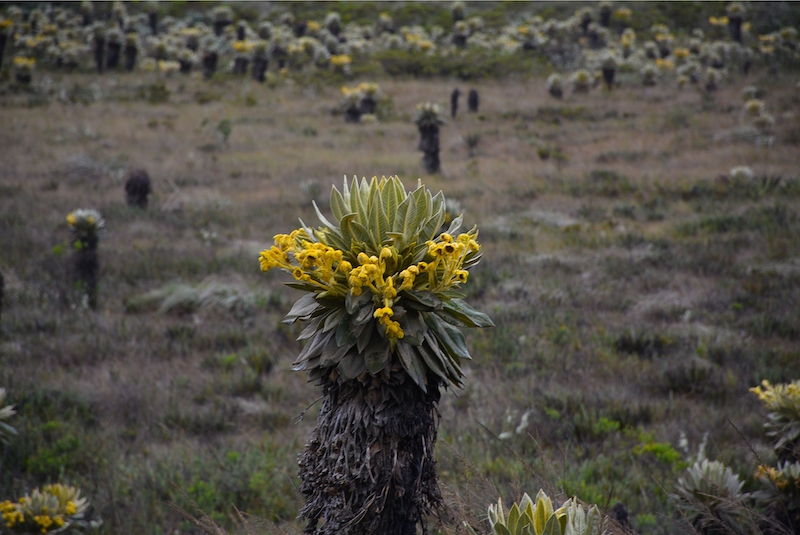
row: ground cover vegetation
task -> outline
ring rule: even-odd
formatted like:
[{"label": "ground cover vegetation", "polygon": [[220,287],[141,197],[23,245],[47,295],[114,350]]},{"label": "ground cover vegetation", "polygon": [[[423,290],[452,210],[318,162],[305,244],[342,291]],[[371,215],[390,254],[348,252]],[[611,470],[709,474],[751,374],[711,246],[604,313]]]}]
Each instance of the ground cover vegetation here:
[{"label": "ground cover vegetation", "polygon": [[[796,533],[800,524],[800,389],[800,232],[798,8],[794,4],[684,3],[339,3],[231,4],[86,2],[67,6],[28,4],[0,9],[0,524],[10,532],[197,533],[219,527],[231,533],[303,530],[297,515],[335,517],[308,481],[325,460],[297,456],[315,431],[336,428],[317,386],[340,357],[342,370],[380,375],[391,362],[381,348],[403,346],[405,369],[412,385],[448,384],[429,399],[438,412],[434,458],[439,487],[415,513],[440,533],[591,533],[598,528],[620,533]],[[324,307],[325,322],[281,322],[302,294],[289,287],[268,252],[276,236],[316,220],[342,233],[342,174],[369,190],[371,176],[398,176],[403,191],[414,192],[418,177],[431,193],[445,192],[431,247],[480,244],[481,264],[442,260],[452,290],[490,318],[495,327],[462,331],[471,358],[453,364],[420,329],[425,314],[489,323],[425,300],[405,309],[425,278],[413,250],[393,279],[365,272],[400,265],[373,243],[377,265],[349,250],[317,283],[366,287],[388,301]],[[359,360],[348,353],[313,355],[311,343],[365,311],[379,349]],[[453,106],[454,87],[475,96],[475,109]],[[301,240],[285,244],[299,263],[310,254]],[[295,286],[315,286],[298,271]],[[455,220],[463,229],[444,239]]]}]

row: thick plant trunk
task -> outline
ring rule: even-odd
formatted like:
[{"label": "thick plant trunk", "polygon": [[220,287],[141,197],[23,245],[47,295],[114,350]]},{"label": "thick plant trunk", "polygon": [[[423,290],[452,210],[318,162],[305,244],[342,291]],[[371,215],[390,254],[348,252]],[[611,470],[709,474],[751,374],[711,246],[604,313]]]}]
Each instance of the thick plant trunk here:
[{"label": "thick plant trunk", "polygon": [[235,58],[234,62],[233,73],[235,75],[246,75],[248,69],[249,63],[249,59],[238,57],[240,58]]},{"label": "thick plant trunk", "polygon": [[148,18],[150,27],[152,32],[152,35],[157,35],[158,31],[158,14],[155,12],[148,14]]},{"label": "thick plant trunk", "polygon": [[80,241],[81,247],[75,252],[74,261],[74,277],[80,291],[86,295],[90,308],[96,309],[97,305],[97,286],[99,267],[99,261],[97,249],[97,240]]},{"label": "thick plant trunk", "polygon": [[360,105],[360,112],[363,116],[363,114],[374,114],[377,107],[377,103],[372,97],[362,98]]},{"label": "thick plant trunk", "polygon": [[121,47],[121,43],[108,43],[108,51],[106,64],[108,70],[115,70],[118,66]]},{"label": "thick plant trunk", "polygon": [[179,60],[180,66],[180,67],[179,71],[183,74],[190,74],[191,72],[192,66],[192,62],[191,61],[183,60]]},{"label": "thick plant trunk", "polygon": [[479,105],[479,97],[478,92],[474,89],[470,89],[468,96],[468,111],[472,113],[477,113]]},{"label": "thick plant trunk", "polygon": [[732,40],[741,44],[742,40],[742,33],[741,31],[743,19],[740,17],[729,17],[729,31],[731,39]]},{"label": "thick plant trunk", "polygon": [[268,60],[263,58],[256,57],[253,61],[252,74],[253,79],[261,83],[265,82],[266,78],[265,74],[268,67]]},{"label": "thick plant trunk", "polygon": [[0,69],[2,68],[4,52],[6,44],[7,38],[6,34],[4,31],[0,31]]},{"label": "thick plant trunk", "polygon": [[301,485],[300,490],[307,502],[299,514],[308,520],[305,533],[316,535],[416,535],[418,525],[443,503],[438,485],[434,451],[438,422],[439,382],[429,377],[428,392],[424,392],[401,371],[386,382],[367,379],[365,384],[358,380],[328,383],[324,388],[325,400],[318,416],[318,423],[299,459]]},{"label": "thick plant trunk", "polygon": [[230,23],[227,21],[215,21],[214,26],[214,32],[217,37],[220,37],[223,33],[225,29],[225,27]]},{"label": "thick plant trunk", "polygon": [[608,89],[612,90],[615,76],[615,69],[611,68],[603,68],[602,73],[604,81]]},{"label": "thick plant trunk", "polygon": [[95,37],[95,49],[94,53],[98,74],[102,74],[104,70],[104,61],[105,43],[105,39],[101,37]]},{"label": "thick plant trunk", "polygon": [[424,154],[422,162],[426,172],[433,174],[440,172],[440,161],[439,154],[440,150],[439,135],[439,128],[436,124],[429,126],[422,126],[418,127],[420,134],[420,141],[418,147]]},{"label": "thick plant trunk", "polygon": [[210,79],[214,74],[216,70],[218,57],[217,53],[213,51],[206,53],[203,58],[204,75],[205,79]]},{"label": "thick plant trunk", "polygon": [[124,48],[125,62],[125,67],[128,72],[132,71],[134,67],[137,54],[137,48],[132,46],[127,46]]}]

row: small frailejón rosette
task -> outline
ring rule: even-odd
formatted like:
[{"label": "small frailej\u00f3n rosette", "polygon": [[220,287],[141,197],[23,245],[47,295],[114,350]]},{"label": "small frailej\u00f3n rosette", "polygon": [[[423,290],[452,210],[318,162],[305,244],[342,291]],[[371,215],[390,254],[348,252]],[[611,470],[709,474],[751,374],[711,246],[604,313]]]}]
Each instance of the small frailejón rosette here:
[{"label": "small frailej\u00f3n rosette", "polygon": [[341,193],[334,185],[330,204],[335,223],[330,221],[313,205],[323,226],[313,230],[305,225],[289,234],[275,235],[275,245],[260,254],[261,271],[279,268],[292,274],[295,280],[287,285],[309,293],[295,303],[283,322],[290,324],[302,319],[307,325],[298,338],[308,342],[293,364],[293,370],[306,370],[310,379],[322,382],[371,377],[389,381],[395,371],[403,370],[423,391],[427,391],[429,377],[438,377],[443,384],[462,385],[462,360],[471,359],[460,327],[489,327],[494,325],[488,316],[471,308],[464,300],[463,288],[468,279],[469,269],[478,263],[481,257],[477,228],[457,234],[462,222],[462,216],[455,218],[445,232],[440,231],[447,215],[443,192],[434,195],[420,183],[414,192],[407,192],[398,177],[370,180],[353,178],[349,188],[345,178]]}]

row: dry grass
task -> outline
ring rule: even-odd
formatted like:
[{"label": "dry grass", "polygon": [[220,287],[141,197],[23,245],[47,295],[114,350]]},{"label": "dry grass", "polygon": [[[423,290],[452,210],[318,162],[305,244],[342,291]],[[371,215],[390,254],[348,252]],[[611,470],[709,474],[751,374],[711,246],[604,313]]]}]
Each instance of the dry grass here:
[{"label": "dry grass", "polygon": [[[349,125],[335,113],[340,89],[283,84],[271,89],[249,81],[224,80],[212,88],[222,99],[199,105],[194,96],[210,87],[195,78],[169,78],[170,103],[153,105],[135,97],[137,87],[154,82],[146,76],[113,75],[99,81],[108,97],[91,105],[51,103],[46,107],[25,108],[26,96],[6,96],[0,108],[0,267],[7,281],[0,342],[0,382],[20,409],[19,427],[41,438],[15,446],[10,478],[0,480],[3,493],[55,476],[52,462],[37,472],[22,468],[68,432],[46,434],[44,424],[62,419],[85,436],[64,475],[85,487],[113,532],[191,530],[164,502],[182,499],[164,480],[171,477],[217,524],[238,525],[228,499],[242,511],[290,521],[300,500],[293,489],[294,457],[314,424],[314,407],[296,424],[291,421],[318,398],[317,390],[287,368],[301,346],[279,321],[296,295],[281,285],[282,276],[258,272],[257,253],[277,234],[315,220],[304,181],[317,181],[323,194],[346,177],[398,174],[409,187],[421,176],[428,187],[461,201],[468,224],[479,224],[485,259],[472,276],[472,305],[491,314],[499,328],[468,335],[474,357],[466,390],[443,396],[440,435],[441,475],[465,517],[479,519],[498,491],[514,499],[543,485],[602,504],[624,499],[636,527],[655,533],[679,533],[684,528],[655,518],[676,513],[658,486],[669,489],[683,465],[651,453],[633,453],[642,444],[677,444],[682,430],[694,444],[709,430],[711,454],[748,471],[748,450],[724,419],[729,418],[757,445],[763,441],[747,388],[768,375],[772,381],[794,379],[798,353],[798,276],[798,188],[741,199],[713,180],[736,165],[750,165],[758,176],[781,176],[785,185],[797,180],[797,146],[782,143],[781,132],[797,124],[795,79],[760,76],[724,87],[709,101],[692,88],[643,88],[625,79],[620,90],[550,100],[543,79],[475,83],[482,96],[479,114],[462,113],[442,129],[442,175],[423,176],[411,112],[419,101],[447,102],[453,81],[378,80],[397,115],[374,125]],[[82,310],[67,279],[69,254],[53,252],[68,239],[63,217],[76,207],[96,207],[108,220],[102,244],[99,310]],[[195,289],[208,279],[252,297],[240,315],[223,306],[189,306],[180,315],[128,310],[125,303],[171,284]],[[779,120],[779,136],[771,148],[714,137],[741,125],[740,89],[750,82],[768,88],[767,104],[792,103]],[[730,232],[679,232],[679,225],[711,215],[739,215],[783,204],[787,222]],[[124,206],[124,172],[137,166],[148,169],[155,191],[145,212]],[[620,350],[619,338],[630,329],[644,338],[668,341],[656,356]],[[559,147],[569,158],[565,165],[539,160],[537,146]],[[515,457],[492,435],[515,429],[528,410],[531,425],[508,440]],[[94,83],[93,75],[56,76],[63,87]],[[283,482],[225,480],[226,470],[236,479],[261,471]],[[620,432],[595,432],[599,418],[622,423]],[[61,400],[57,414],[43,410],[42,391]],[[214,129],[226,118],[234,130],[225,144]],[[254,369],[256,352],[275,365],[269,373]],[[480,134],[472,159],[465,138]],[[612,170],[617,178],[598,180],[596,170]]]}]

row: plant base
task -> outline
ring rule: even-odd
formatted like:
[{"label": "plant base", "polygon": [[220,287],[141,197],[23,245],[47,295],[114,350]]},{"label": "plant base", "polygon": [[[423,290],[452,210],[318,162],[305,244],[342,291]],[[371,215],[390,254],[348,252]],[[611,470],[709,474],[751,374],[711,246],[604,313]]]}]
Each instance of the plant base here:
[{"label": "plant base", "polygon": [[430,380],[426,394],[401,371],[391,376],[388,382],[367,377],[365,381],[331,382],[325,386],[325,400],[318,416],[318,424],[299,458],[301,489],[307,500],[300,514],[309,521],[304,533],[316,535],[415,535],[418,523],[442,504],[433,452],[438,424],[439,385],[437,380]]}]

